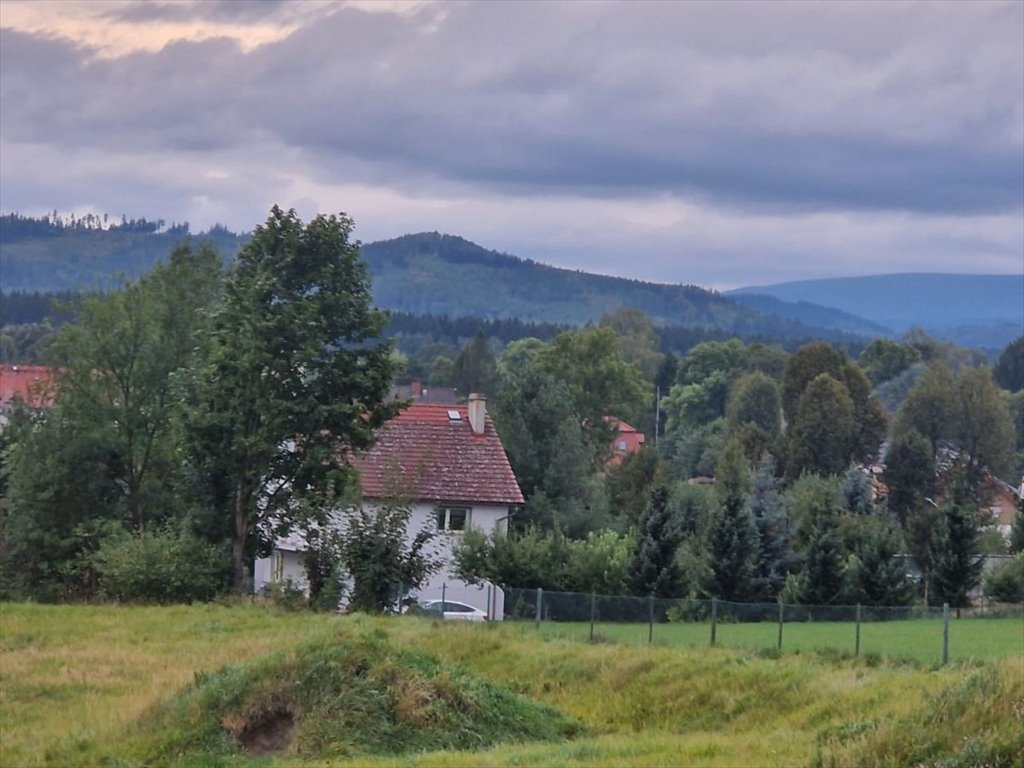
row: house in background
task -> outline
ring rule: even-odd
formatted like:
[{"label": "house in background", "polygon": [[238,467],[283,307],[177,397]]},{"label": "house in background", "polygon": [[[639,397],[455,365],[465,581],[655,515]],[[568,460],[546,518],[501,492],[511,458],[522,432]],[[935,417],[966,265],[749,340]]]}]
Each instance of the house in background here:
[{"label": "house in background", "polygon": [[30,408],[37,409],[52,407],[55,397],[54,370],[46,366],[36,365],[26,365],[3,363],[0,367],[0,428],[8,424],[17,399]]},{"label": "house in background", "polygon": [[608,465],[618,466],[627,455],[639,451],[645,440],[645,434],[622,420],[612,417],[605,417],[607,422],[618,429],[612,444],[612,457]]},{"label": "house in background", "polygon": [[457,389],[448,387],[427,387],[417,380],[413,380],[409,384],[393,386],[391,392],[392,399],[409,400],[415,403],[448,404],[454,405],[457,401]]},{"label": "house in background", "polygon": [[1024,494],[1024,477],[1019,490],[999,479],[989,475],[986,484],[991,495],[989,508],[990,518],[988,525],[995,527],[1006,540],[1010,539],[1013,521]]},{"label": "house in background", "polygon": [[[446,565],[413,595],[422,601],[443,598],[468,603],[499,620],[504,614],[504,593],[494,585],[471,586],[451,574],[451,550],[467,529],[507,532],[509,518],[515,506],[524,503],[521,492],[491,418],[487,415],[485,397],[473,394],[466,405],[412,404],[382,429],[373,448],[356,460],[364,504],[371,505],[399,501],[410,504],[412,514],[408,528],[409,538],[426,526],[439,534],[431,541],[432,550]],[[306,582],[301,562],[303,543],[300,536],[278,541],[270,558],[257,559],[253,581],[257,590],[275,581],[290,581],[302,588]]]}]

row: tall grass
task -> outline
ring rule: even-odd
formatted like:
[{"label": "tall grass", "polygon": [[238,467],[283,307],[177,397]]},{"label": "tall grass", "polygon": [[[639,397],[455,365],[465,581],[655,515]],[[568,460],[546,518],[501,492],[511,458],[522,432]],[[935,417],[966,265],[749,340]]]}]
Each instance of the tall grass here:
[{"label": "tall grass", "polygon": [[407,618],[377,619],[282,613],[259,607],[202,606],[167,608],[0,606],[0,613],[0,766],[93,762],[102,745],[119,745],[148,709],[170,699],[200,673],[337,636],[339,631],[383,633],[394,648],[420,650],[583,723],[588,735],[565,742],[506,745],[494,749],[302,760],[293,755],[269,761],[279,765],[367,765],[529,766],[768,765],[937,765],[956,760],[1006,764],[1024,729],[1024,641],[1001,662],[959,662],[943,668],[919,664],[891,664],[877,656],[857,660],[834,653],[753,651],[718,647],[680,648],[610,643],[588,644],[541,637],[528,625],[468,626]]}]

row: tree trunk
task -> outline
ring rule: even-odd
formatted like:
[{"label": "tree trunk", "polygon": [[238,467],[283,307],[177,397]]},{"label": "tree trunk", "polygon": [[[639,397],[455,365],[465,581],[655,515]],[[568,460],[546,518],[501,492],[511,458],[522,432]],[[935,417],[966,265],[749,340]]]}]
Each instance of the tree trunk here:
[{"label": "tree trunk", "polygon": [[239,489],[236,498],[234,514],[234,534],[232,544],[233,589],[238,594],[244,594],[247,582],[247,575],[245,567],[245,547],[249,530],[249,520],[247,496],[243,489]]}]

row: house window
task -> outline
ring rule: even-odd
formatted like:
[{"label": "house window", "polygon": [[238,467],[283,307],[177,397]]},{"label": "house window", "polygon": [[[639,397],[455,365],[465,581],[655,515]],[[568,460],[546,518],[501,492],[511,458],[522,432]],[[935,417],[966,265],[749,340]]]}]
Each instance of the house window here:
[{"label": "house window", "polygon": [[469,526],[470,520],[470,509],[462,507],[440,507],[435,510],[437,531],[463,531]]},{"label": "house window", "polygon": [[280,550],[276,550],[274,553],[273,570],[273,575],[272,579],[275,581],[283,581],[284,571],[284,553]]},{"label": "house window", "polygon": [[624,440],[620,440],[618,446],[620,451],[626,451],[627,445],[626,441]]}]

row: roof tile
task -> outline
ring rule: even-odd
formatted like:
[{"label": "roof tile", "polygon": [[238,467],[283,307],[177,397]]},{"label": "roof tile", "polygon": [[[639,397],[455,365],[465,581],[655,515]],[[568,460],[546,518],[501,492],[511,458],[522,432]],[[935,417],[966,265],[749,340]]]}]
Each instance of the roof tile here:
[{"label": "roof tile", "polygon": [[[401,494],[420,501],[509,504],[523,504],[523,497],[491,418],[487,416],[483,435],[474,434],[469,422],[467,405],[412,404],[382,429],[374,446],[354,462],[360,473],[363,496],[369,499],[388,499]],[[459,420],[449,419],[449,411],[458,411]]]}]

